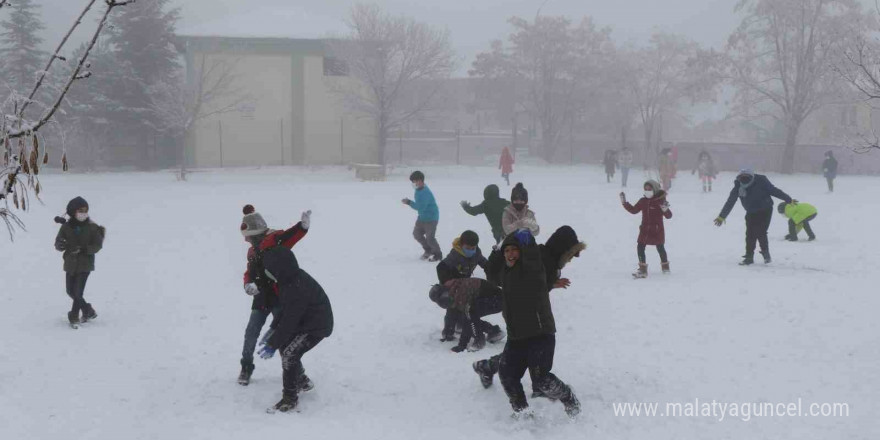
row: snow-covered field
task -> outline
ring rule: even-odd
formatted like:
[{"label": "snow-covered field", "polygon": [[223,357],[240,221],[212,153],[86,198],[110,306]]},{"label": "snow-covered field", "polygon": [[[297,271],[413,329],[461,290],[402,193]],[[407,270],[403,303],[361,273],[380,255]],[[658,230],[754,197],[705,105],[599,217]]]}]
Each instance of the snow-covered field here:
[{"label": "snow-covered field", "polygon": [[[559,403],[531,402],[541,417],[537,422],[512,423],[506,397],[498,384],[484,391],[469,364],[501,350],[500,344],[476,353],[453,354],[439,339],[443,311],[427,299],[427,290],[436,280],[434,265],[417,260],[422,251],[410,235],[415,212],[399,203],[413,193],[403,168],[385,183],[356,182],[344,168],[287,168],[199,172],[181,184],[168,172],[44,176],[45,203],[23,216],[29,229],[12,243],[0,239],[0,252],[21,257],[2,261],[0,306],[0,439],[239,439],[244,438],[361,439],[589,439],[876,439],[880,434],[877,399],[880,386],[880,322],[877,318],[879,178],[842,176],[833,195],[826,194],[824,180],[816,176],[770,176],[773,182],[797,199],[815,204],[821,212],[813,224],[817,242],[784,243],[785,222],[776,215],[771,228],[772,266],[737,267],[743,248],[743,211],[739,205],[721,230],[711,225],[727,195],[733,175],[722,175],[713,194],[701,194],[698,179],[681,172],[669,198],[675,217],[667,223],[667,243],[673,274],[661,277],[656,252],[649,247],[650,278],[632,281],[639,216],[628,215],[618,204],[618,184],[607,184],[598,167],[518,167],[512,179],[524,182],[543,230],[539,242],[564,223],[572,226],[590,247],[563,272],[573,282],[571,289],[551,293],[558,329],[554,373],[574,387],[584,407],[580,419],[568,422]],[[313,209],[312,231],[294,248],[302,266],[322,284],[334,305],[336,332],[303,359],[317,389],[301,397],[300,413],[267,415],[264,410],[281,396],[280,360],[258,361],[253,381],[247,388],[236,384],[243,333],[251,302],[240,286],[247,246],[238,232],[243,204],[252,203],[276,229],[294,224],[303,210]],[[89,200],[93,219],[107,227],[108,236],[85,294],[101,317],[75,331],[68,328],[60,254],[52,249],[57,226],[51,221],[76,194]],[[724,402],[840,402],[849,404],[849,417],[774,417],[718,420],[711,417],[615,417],[614,402],[691,402],[695,399]],[[493,168],[423,167],[442,210],[438,238],[446,251],[454,236],[469,228],[479,232],[485,252],[491,240],[486,218],[467,216],[458,205],[461,200],[479,203],[484,185],[501,181]],[[641,192],[642,172],[633,172],[627,195],[634,201]]]}]

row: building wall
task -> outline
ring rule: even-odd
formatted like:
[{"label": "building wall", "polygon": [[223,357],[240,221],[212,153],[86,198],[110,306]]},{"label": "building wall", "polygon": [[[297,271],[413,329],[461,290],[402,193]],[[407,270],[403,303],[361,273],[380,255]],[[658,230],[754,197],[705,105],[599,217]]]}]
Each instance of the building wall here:
[{"label": "building wall", "polygon": [[[236,87],[249,96],[253,104],[252,112],[222,114],[205,119],[194,128],[194,135],[190,137],[190,157],[195,166],[202,167],[267,165],[292,164],[294,156],[292,149],[292,65],[290,56],[214,53],[206,55],[206,66],[215,61],[230,63],[234,66]],[[201,54],[193,54],[196,65],[200,63]]]},{"label": "building wall", "polygon": [[304,96],[304,159],[305,164],[337,164],[366,162],[371,163],[377,161],[378,145],[375,126],[371,119],[359,117],[345,108],[342,91],[354,87],[350,78],[341,76],[325,76],[324,67],[324,60],[322,56],[307,56],[303,58]]}]

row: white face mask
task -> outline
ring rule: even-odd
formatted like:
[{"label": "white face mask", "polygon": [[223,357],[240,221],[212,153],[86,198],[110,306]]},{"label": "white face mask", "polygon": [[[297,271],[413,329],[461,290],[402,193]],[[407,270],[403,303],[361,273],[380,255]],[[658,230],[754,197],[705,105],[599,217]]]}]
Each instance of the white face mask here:
[{"label": "white face mask", "polygon": [[648,198],[652,198],[654,196],[654,192],[652,191],[647,190],[645,191],[644,192],[644,197]]},{"label": "white face mask", "polygon": [[89,219],[89,214],[87,213],[76,213],[75,218],[80,222],[84,222]]},{"label": "white face mask", "polygon": [[419,188],[417,183],[413,182],[412,185],[412,186],[414,189],[418,189]]}]

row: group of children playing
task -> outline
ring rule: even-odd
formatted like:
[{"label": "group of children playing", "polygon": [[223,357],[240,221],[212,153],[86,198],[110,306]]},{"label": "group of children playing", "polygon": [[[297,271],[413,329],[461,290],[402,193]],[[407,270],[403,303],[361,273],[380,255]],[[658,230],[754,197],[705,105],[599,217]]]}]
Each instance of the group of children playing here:
[{"label": "group of children playing", "polygon": [[[530,209],[528,192],[521,182],[512,187],[510,202],[501,197],[497,184],[484,188],[484,200],[475,207],[463,200],[460,205],[468,215],[486,215],[495,243],[488,258],[481,253],[478,234],[468,229],[455,238],[445,259],[435,237],[440,211],[421,171],[409,175],[415,191],[414,199],[403,199],[403,203],[419,211],[413,234],[424,250],[422,260],[435,261],[438,281],[429,291],[429,298],[446,311],[440,341],[454,341],[457,326],[462,332],[452,352],[475,351],[508,338],[502,353],[472,364],[483,386],[489,389],[497,372],[516,416],[527,414],[528,404],[520,381],[527,369],[532,379],[533,397],[544,397],[562,402],[568,415],[575,416],[581,409],[572,389],[550,372],[555,348],[555,324],[549,297],[551,289],[569,287],[572,283],[561,275],[563,267],[587,247],[569,225],[558,228],[543,245],[534,240],[541,232],[534,212]],[[283,375],[282,399],[269,410],[289,412],[297,407],[299,394],[315,387],[306,374],[300,358],[333,332],[333,314],[329,299],[317,281],[300,267],[291,249],[309,232],[311,211],[303,212],[300,222],[286,230],[272,230],[250,204],[244,207],[240,231],[249,245],[243,291],[253,298],[243,344],[239,384],[248,386],[255,367],[253,361],[260,334],[270,314],[274,318],[259,344],[258,355],[266,360],[281,352]],[[98,317],[93,307],[84,298],[84,289],[105,236],[105,228],[90,220],[88,203],[79,196],[68,203],[65,217],[55,217],[61,225],[54,247],[63,253],[67,292],[73,301],[68,317],[71,327]],[[716,222],[720,227],[738,197],[747,211],[747,252],[759,240],[767,263],[770,259],[765,236],[771,213],[764,212],[771,195],[785,200],[776,209],[789,219],[787,240],[796,241],[800,230],[806,230],[809,240],[816,239],[810,224],[819,214],[813,205],[793,200],[762,176],[746,170],[738,174],[732,193]],[[631,205],[622,191],[619,198],[625,211],[643,216],[637,241],[638,268],[633,277],[647,278],[646,246],[655,246],[660,256],[662,273],[670,273],[665,244],[664,220],[673,218],[666,192],[658,181],[649,180],[643,184],[643,197]],[[710,191],[714,171],[710,157],[702,158],[697,168],[704,179],[704,191]],[[502,312],[507,332],[483,320],[487,316]],[[486,280],[472,277],[477,266],[485,271]]]}]

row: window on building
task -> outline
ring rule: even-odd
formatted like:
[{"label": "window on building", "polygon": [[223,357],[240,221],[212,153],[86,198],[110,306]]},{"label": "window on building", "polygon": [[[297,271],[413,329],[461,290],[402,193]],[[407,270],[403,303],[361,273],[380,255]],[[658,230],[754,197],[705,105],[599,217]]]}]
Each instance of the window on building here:
[{"label": "window on building", "polygon": [[324,57],[323,62],[323,70],[324,76],[348,76],[349,70],[348,66],[344,61],[337,58],[331,57]]}]

